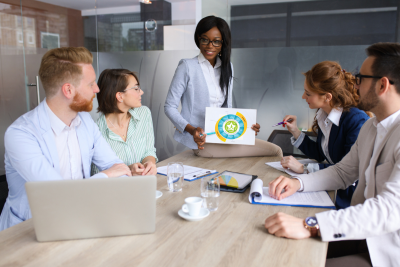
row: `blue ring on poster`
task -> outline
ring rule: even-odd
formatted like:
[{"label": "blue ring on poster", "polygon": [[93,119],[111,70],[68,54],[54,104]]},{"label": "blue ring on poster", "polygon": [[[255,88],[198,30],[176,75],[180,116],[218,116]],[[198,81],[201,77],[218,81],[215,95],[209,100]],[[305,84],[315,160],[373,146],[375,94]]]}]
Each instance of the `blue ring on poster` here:
[{"label": "blue ring on poster", "polygon": [[[236,139],[241,136],[244,131],[244,123],[242,119],[236,115],[230,114],[229,115],[225,115],[225,116],[221,118],[218,124],[218,130],[221,136],[222,136],[227,139]],[[224,131],[223,126],[223,124],[228,120],[234,120],[238,123],[239,127],[239,129],[237,133],[233,134],[229,134]]]}]

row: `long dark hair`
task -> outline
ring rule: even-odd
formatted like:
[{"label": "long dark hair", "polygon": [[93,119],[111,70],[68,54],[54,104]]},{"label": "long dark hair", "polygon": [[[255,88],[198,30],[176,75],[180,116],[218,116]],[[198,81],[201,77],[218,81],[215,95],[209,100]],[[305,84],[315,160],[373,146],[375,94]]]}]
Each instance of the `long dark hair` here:
[{"label": "long dark hair", "polygon": [[[199,39],[202,34],[209,31],[212,27],[217,27],[220,32],[222,36],[222,46],[220,54],[221,63],[221,67],[220,86],[223,93],[226,87],[226,92],[229,87],[232,77],[232,71],[230,59],[231,53],[231,33],[228,25],[225,20],[221,18],[213,16],[207,16],[200,20],[197,26],[195,31],[194,38],[196,44],[200,49]],[[228,94],[227,92],[224,105],[227,102]]]}]

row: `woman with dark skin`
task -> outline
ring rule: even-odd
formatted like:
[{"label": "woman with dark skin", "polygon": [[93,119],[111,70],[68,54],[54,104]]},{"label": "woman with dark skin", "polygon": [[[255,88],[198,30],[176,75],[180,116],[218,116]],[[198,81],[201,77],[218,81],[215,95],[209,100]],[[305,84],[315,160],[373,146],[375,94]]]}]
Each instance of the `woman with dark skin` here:
[{"label": "woman with dark skin", "polygon": [[[257,139],[254,146],[242,145],[231,145],[206,143],[206,135],[204,131],[206,107],[227,108],[232,108],[232,88],[233,68],[230,61],[231,49],[231,36],[229,27],[223,19],[213,16],[203,18],[198,24],[194,36],[195,41],[200,50],[200,54],[194,58],[181,60],[176,71],[167,96],[164,108],[166,114],[175,126],[176,130],[174,137],[175,140],[194,150],[195,154],[202,157],[233,157],[256,156],[282,156],[282,152],[279,147],[269,142]],[[256,135],[260,130],[260,125],[257,123],[251,126]],[[183,109],[179,113],[178,108],[181,103]]]}]

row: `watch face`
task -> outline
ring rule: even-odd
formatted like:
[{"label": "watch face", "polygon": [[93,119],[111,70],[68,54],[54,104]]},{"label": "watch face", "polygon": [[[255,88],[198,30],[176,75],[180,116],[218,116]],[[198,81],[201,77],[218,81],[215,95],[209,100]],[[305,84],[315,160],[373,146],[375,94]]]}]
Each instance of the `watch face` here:
[{"label": "watch face", "polygon": [[315,227],[318,223],[316,217],[307,217],[305,221],[307,225],[311,227]]}]

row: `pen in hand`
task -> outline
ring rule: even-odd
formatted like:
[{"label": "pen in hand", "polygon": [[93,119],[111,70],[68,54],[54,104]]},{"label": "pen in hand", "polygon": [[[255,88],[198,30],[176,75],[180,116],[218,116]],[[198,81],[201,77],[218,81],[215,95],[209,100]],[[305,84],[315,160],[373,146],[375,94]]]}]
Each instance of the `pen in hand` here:
[{"label": "pen in hand", "polygon": [[274,125],[271,126],[274,127],[280,125],[284,124],[283,125],[283,128],[287,122],[291,122],[294,120],[292,119],[288,119],[290,120],[286,120],[288,121],[286,122],[283,121],[278,123]]},{"label": "pen in hand", "polygon": [[[206,135],[212,135],[216,133],[214,132],[209,132],[211,133],[206,133]],[[205,136],[201,133],[199,133],[200,137],[201,137]]]}]

